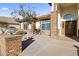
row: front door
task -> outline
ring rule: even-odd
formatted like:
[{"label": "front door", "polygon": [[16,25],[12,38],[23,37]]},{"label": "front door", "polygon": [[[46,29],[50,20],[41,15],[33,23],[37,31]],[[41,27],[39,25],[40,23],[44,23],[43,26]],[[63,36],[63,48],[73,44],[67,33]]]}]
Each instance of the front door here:
[{"label": "front door", "polygon": [[75,21],[65,21],[65,35],[68,36],[76,36],[76,34],[77,30],[76,32],[77,26],[77,22]]}]

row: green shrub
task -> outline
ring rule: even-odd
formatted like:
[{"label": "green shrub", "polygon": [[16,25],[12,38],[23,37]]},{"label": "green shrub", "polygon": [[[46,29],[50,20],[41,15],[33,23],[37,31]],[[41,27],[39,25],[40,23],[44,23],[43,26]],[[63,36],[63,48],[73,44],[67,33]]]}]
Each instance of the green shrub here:
[{"label": "green shrub", "polygon": [[26,35],[27,33],[27,32],[23,30],[19,30],[15,33],[18,35]]}]

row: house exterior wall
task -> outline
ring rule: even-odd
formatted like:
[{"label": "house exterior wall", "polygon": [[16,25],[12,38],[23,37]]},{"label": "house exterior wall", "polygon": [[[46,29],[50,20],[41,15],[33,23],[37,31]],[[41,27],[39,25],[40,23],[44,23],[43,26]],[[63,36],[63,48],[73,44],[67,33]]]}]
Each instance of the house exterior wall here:
[{"label": "house exterior wall", "polygon": [[31,28],[31,24],[29,24],[28,27],[29,31]]},{"label": "house exterior wall", "polygon": [[[38,21],[35,23],[35,28],[38,29],[40,29],[41,30],[41,34],[44,34],[49,35],[50,34],[50,30],[42,30],[42,26],[42,22],[50,22],[50,19],[46,20]],[[29,33],[32,33],[32,24],[28,24],[28,29],[26,31]],[[24,22],[20,25],[22,26],[21,29],[25,30],[24,28],[24,24],[27,22]]]},{"label": "house exterior wall", "polygon": [[39,21],[37,22],[36,23],[36,29],[40,29],[41,27],[41,22]]},{"label": "house exterior wall", "polygon": [[[62,36],[62,35],[65,35],[65,28],[64,29],[62,29],[62,26],[64,26],[64,24],[61,23],[64,22],[66,19],[63,19],[63,16],[67,14],[74,14],[75,16],[73,17],[73,19],[70,20],[76,20],[77,21],[77,25],[76,26],[77,26],[77,29],[76,29],[77,30],[77,36],[79,36],[79,29],[78,29],[79,28],[79,17],[78,17],[78,14],[79,14],[79,8],[78,7],[79,7],[79,4],[72,4],[72,5],[67,5],[65,6],[65,4],[63,4],[64,6],[61,5],[61,6],[59,4],[52,4],[52,12],[51,12],[51,36],[56,35],[56,36],[59,35]],[[56,34],[58,34],[56,35]],[[77,18],[78,17],[78,18]]]},{"label": "house exterior wall", "polygon": [[[32,31],[32,24],[26,22],[22,22],[21,24],[20,22],[20,29],[27,31],[27,33],[31,33]],[[23,25],[27,24],[27,29],[23,28],[26,26]]]},{"label": "house exterior wall", "polygon": [[[76,16],[72,19],[71,20],[77,20],[77,6],[75,5],[74,6],[68,6],[68,7],[65,7],[60,10],[60,15],[61,15],[61,27],[64,26],[65,22],[64,21],[66,21],[66,19],[63,18],[64,15],[66,15],[66,14],[74,14]],[[61,35],[65,35],[65,28],[62,28],[60,30],[61,31]],[[62,24],[63,22],[64,24]],[[70,19],[69,19],[70,20]]]},{"label": "house exterior wall", "polygon": [[68,6],[70,7],[65,7],[60,10],[61,15],[61,19],[63,19],[63,16],[66,14],[74,14],[76,17],[77,19],[77,6]]},{"label": "house exterior wall", "polygon": [[10,25],[12,24],[8,25],[11,27],[11,26],[16,28],[19,29],[20,29],[20,25]]},{"label": "house exterior wall", "polygon": [[27,24],[28,26],[27,30],[30,30],[31,28],[31,24],[26,22],[22,22],[20,25],[22,30],[23,29],[24,31],[24,24]]}]

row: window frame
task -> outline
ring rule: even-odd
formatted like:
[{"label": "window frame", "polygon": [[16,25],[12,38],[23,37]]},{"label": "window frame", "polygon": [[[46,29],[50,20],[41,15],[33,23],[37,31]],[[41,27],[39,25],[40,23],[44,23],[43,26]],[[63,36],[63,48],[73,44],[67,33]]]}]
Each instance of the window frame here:
[{"label": "window frame", "polygon": [[[50,27],[49,27],[49,29],[47,29],[47,24],[50,24],[50,21],[41,21],[41,29],[42,31],[50,31]],[[44,27],[45,29],[42,28],[42,25],[44,24]],[[50,26],[50,25],[49,26]]]},{"label": "window frame", "polygon": [[72,13],[68,13],[64,15],[63,18],[63,19],[68,20],[72,19],[72,17],[73,19],[75,15]]},{"label": "window frame", "polygon": [[[27,23],[24,23],[23,28],[24,26],[24,30],[28,30],[28,25]],[[27,28],[25,28],[26,26]]]}]

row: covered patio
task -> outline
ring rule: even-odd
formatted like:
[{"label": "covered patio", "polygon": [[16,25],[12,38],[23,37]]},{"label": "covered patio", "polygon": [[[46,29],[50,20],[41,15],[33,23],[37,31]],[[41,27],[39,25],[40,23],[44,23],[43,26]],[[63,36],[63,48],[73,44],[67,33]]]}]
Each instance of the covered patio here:
[{"label": "covered patio", "polygon": [[[51,6],[55,9],[51,12],[51,36],[55,35],[55,36],[65,36],[65,37],[68,37],[71,38],[75,40],[79,38],[79,26],[78,25],[79,25],[78,21],[79,22],[79,18],[78,17],[79,16],[78,12],[79,13],[78,7],[79,7],[79,5],[77,3],[56,3]],[[53,6],[54,6],[54,7]],[[75,38],[75,39],[74,38]]]}]

